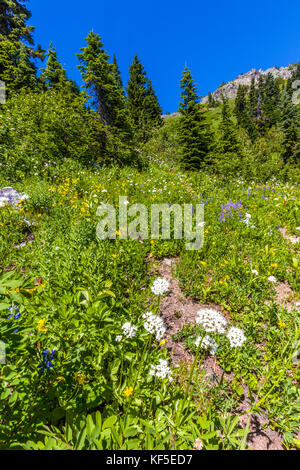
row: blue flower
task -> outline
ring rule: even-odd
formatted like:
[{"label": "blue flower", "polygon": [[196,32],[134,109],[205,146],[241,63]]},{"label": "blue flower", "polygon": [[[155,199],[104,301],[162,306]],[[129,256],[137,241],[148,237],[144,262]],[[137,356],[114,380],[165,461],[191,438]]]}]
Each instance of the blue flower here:
[{"label": "blue flower", "polygon": [[46,349],[41,353],[42,357],[42,363],[41,363],[36,367],[42,370],[40,371],[43,372],[46,370],[49,371],[55,365],[50,361],[54,359],[54,354],[55,354],[57,350],[56,349],[52,349],[49,354],[49,349]]}]

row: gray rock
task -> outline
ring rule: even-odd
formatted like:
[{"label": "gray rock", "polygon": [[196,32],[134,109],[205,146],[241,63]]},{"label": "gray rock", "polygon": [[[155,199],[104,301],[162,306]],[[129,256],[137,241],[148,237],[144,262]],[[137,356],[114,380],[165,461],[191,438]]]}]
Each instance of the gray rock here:
[{"label": "gray rock", "polygon": [[0,207],[2,207],[7,204],[15,205],[21,200],[27,199],[29,197],[27,194],[23,193],[19,193],[18,191],[11,187],[5,187],[0,189]]},{"label": "gray rock", "polygon": [[[261,75],[266,75],[270,72],[274,78],[281,78],[285,80],[292,76],[293,68],[292,66],[277,68],[275,66],[264,71],[262,69],[256,70],[254,68],[245,74],[242,74],[232,81],[225,84],[219,87],[216,91],[212,93],[212,97],[217,101],[222,101],[222,93],[227,99],[235,98],[236,96],[239,85],[245,85],[250,86],[252,78],[254,78],[256,84],[257,83]],[[208,96],[202,98],[201,103],[204,104],[208,101]]]}]

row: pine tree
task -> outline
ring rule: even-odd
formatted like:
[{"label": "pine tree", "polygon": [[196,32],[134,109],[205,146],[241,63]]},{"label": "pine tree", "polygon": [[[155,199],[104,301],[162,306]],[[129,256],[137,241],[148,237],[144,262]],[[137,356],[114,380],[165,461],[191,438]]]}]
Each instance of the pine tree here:
[{"label": "pine tree", "polygon": [[258,93],[255,85],[255,80],[256,79],[252,78],[249,92],[249,100],[250,114],[252,118],[252,116],[257,104]]},{"label": "pine tree", "polygon": [[205,162],[205,158],[210,149],[211,141],[211,137],[204,114],[200,108],[196,87],[190,71],[186,66],[185,66],[180,84],[182,90],[181,95],[181,101],[179,105],[179,111],[181,114],[179,129],[179,141],[181,145],[181,161],[186,169],[199,169]]},{"label": "pine tree", "polygon": [[299,161],[300,153],[300,116],[298,107],[294,105],[289,94],[286,92],[284,92],[281,108],[281,122],[280,126],[284,134],[284,138],[282,144],[284,149],[283,156],[284,163],[291,161]]},{"label": "pine tree", "polygon": [[264,114],[265,114],[268,127],[271,127],[277,123],[279,118],[280,89],[279,86],[278,81],[274,79],[273,75],[270,73],[268,73],[264,81],[263,107]]},{"label": "pine tree", "polygon": [[117,83],[120,88],[123,92],[123,84],[120,71],[117,63],[116,56],[117,55],[113,54],[113,60],[114,72]]},{"label": "pine tree", "polygon": [[25,1],[9,0],[1,0],[0,5],[0,80],[4,81],[9,95],[18,91],[24,87],[36,88],[38,81],[36,74],[36,67],[32,59],[38,58],[43,59],[44,55],[40,45],[35,49],[33,46],[33,40],[32,36],[34,28],[25,24],[31,15],[25,6]]},{"label": "pine tree", "polygon": [[218,144],[218,148],[221,153],[229,153],[237,155],[241,154],[241,147],[237,135],[237,131],[233,121],[232,122],[231,115],[228,100],[223,95],[222,100],[223,100],[222,113],[222,118],[221,123],[219,128],[220,134],[220,138]]},{"label": "pine tree", "polygon": [[125,97],[120,88],[115,75],[115,69],[114,65],[109,63],[109,56],[104,49],[99,35],[91,31],[86,40],[87,46],[80,49],[81,53],[76,55],[81,63],[78,67],[82,75],[86,90],[91,96],[93,106],[95,106],[99,114],[102,123],[106,126],[114,127],[119,136],[127,142],[131,142],[131,129],[126,107]]},{"label": "pine tree", "polygon": [[215,107],[217,104],[216,100],[214,98],[212,93],[210,91],[208,94],[208,107],[211,108]]},{"label": "pine tree", "polygon": [[154,128],[159,126],[163,123],[161,116],[162,111],[155,93],[151,82],[147,77],[144,67],[135,53],[133,61],[129,69],[130,75],[127,88],[128,102],[128,107],[135,131],[135,137],[137,141],[146,142],[151,135]]},{"label": "pine tree", "polygon": [[239,85],[237,92],[236,98],[235,99],[235,103],[234,112],[237,119],[237,124],[244,128],[248,127],[247,126],[248,120],[248,110],[247,101],[246,99],[248,87],[243,85]]},{"label": "pine tree", "polygon": [[52,41],[47,52],[47,58],[46,68],[42,69],[42,73],[40,78],[47,88],[49,88],[66,85],[67,79],[66,73],[62,66],[58,60],[56,51],[53,46]]},{"label": "pine tree", "polygon": [[147,118],[147,122],[150,128],[159,127],[163,124],[163,120],[161,116],[162,114],[162,110],[157,97],[153,88],[152,83],[150,79],[148,79],[147,84],[147,89],[145,99],[145,105]]}]

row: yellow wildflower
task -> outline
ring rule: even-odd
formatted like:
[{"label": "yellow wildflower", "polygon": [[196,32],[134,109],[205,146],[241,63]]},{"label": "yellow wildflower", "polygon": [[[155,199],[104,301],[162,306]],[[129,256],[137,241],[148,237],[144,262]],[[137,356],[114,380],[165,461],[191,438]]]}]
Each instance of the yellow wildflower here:
[{"label": "yellow wildflower", "polygon": [[39,332],[46,331],[47,331],[47,328],[45,328],[46,319],[44,318],[40,320],[38,324],[38,328]]},{"label": "yellow wildflower", "polygon": [[89,382],[86,379],[86,375],[84,373],[80,374],[81,373],[75,373],[74,376],[75,380],[77,381],[79,385],[86,385],[84,384]]},{"label": "yellow wildflower", "polygon": [[128,397],[132,395],[133,391],[133,387],[128,387],[130,388],[125,389],[124,394],[127,398]]}]

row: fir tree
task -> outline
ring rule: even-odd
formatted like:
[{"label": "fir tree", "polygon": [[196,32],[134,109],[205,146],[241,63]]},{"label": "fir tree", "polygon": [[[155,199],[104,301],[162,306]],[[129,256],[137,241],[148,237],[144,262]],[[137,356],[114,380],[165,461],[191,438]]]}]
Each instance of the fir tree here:
[{"label": "fir tree", "polygon": [[47,54],[48,60],[47,58],[46,68],[42,69],[41,80],[45,84],[46,88],[49,88],[61,86],[65,86],[67,82],[67,78],[66,73],[62,66],[58,60],[56,51],[53,46],[51,41]]},{"label": "fir tree", "polygon": [[263,107],[263,110],[266,117],[268,127],[271,127],[277,123],[279,118],[280,89],[279,86],[278,81],[274,79],[273,75],[270,73],[268,73],[264,81]]},{"label": "fir tree", "polygon": [[241,147],[237,135],[237,131],[233,121],[232,122],[231,115],[228,100],[223,95],[222,100],[223,100],[222,113],[222,118],[219,130],[220,132],[220,138],[218,144],[218,148],[221,153],[229,153],[237,155],[241,154]]},{"label": "fir tree", "polygon": [[117,63],[116,56],[117,55],[113,54],[113,62],[115,78],[118,85],[123,92],[123,84],[119,68]]},{"label": "fir tree", "polygon": [[248,95],[249,101],[250,115],[252,118],[253,114],[253,113],[257,105],[258,92],[257,91],[255,84],[255,80],[256,79],[252,78],[249,92],[249,97]]},{"label": "fir tree", "polygon": [[293,104],[290,95],[286,92],[284,92],[281,108],[281,121],[280,126],[284,134],[284,138],[282,144],[284,149],[283,156],[284,163],[291,161],[299,161],[300,153],[300,119],[299,110],[297,106]]},{"label": "fir tree", "polygon": [[181,161],[186,169],[199,169],[205,162],[205,158],[209,150],[211,142],[211,138],[204,114],[200,109],[199,98],[197,95],[196,85],[193,80],[190,70],[185,66],[180,84],[182,90],[181,95],[181,101],[179,107],[179,111],[181,114],[179,129],[179,141],[181,145]]},{"label": "fir tree", "polygon": [[152,83],[150,79],[148,79],[147,84],[147,89],[145,99],[145,105],[147,118],[147,122],[150,128],[157,127],[161,126],[163,124],[163,120],[161,116],[162,114],[162,110],[157,97],[153,88]]},{"label": "fir tree", "polygon": [[135,131],[135,137],[137,141],[146,142],[151,135],[154,128],[162,124],[161,112],[161,108],[151,82],[147,77],[144,67],[135,53],[134,59],[129,69],[130,75],[127,88],[128,102],[128,107]]},{"label": "fir tree", "polygon": [[76,55],[81,63],[78,67],[82,75],[86,90],[91,96],[93,106],[95,106],[104,125],[114,127],[126,142],[130,142],[131,138],[131,129],[129,120],[126,109],[125,97],[120,88],[115,75],[115,69],[114,65],[109,63],[109,56],[104,49],[99,35],[91,31],[86,40],[88,46],[81,48],[81,53]]},{"label": "fir tree", "polygon": [[34,48],[32,35],[34,28],[25,24],[31,15],[25,6],[25,1],[9,0],[1,0],[0,5],[0,80],[4,81],[9,95],[18,91],[24,87],[35,88],[38,83],[36,76],[36,67],[32,59],[38,58],[43,59],[43,52],[40,46]]},{"label": "fir tree", "polygon": [[237,123],[242,127],[245,128],[247,127],[248,119],[248,112],[247,99],[246,99],[248,87],[247,86],[239,85],[237,93],[235,100],[235,103],[234,112],[237,119]]}]

